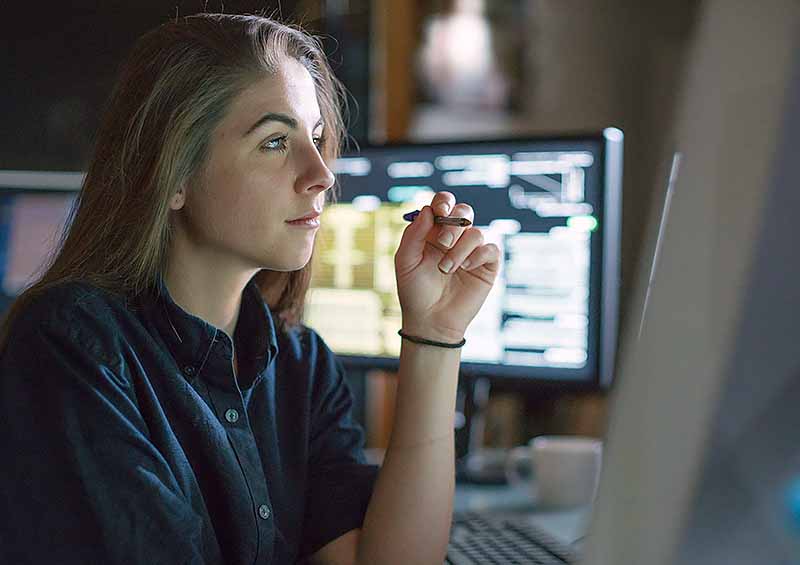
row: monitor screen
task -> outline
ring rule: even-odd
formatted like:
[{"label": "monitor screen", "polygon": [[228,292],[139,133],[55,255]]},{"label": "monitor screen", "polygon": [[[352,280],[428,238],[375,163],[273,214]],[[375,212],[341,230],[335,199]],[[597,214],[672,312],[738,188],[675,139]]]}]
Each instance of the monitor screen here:
[{"label": "monitor screen", "polygon": [[616,342],[622,150],[622,132],[611,128],[595,135],[472,142],[390,145],[363,148],[340,158],[334,167],[340,186],[339,200],[324,211],[314,253],[311,287],[307,296],[304,322],[316,330],[347,365],[396,368],[400,347],[401,312],[396,290],[393,257],[407,223],[402,215],[428,204],[435,192],[445,190],[475,209],[474,225],[482,231],[485,241],[498,245],[503,259],[497,280],[484,305],[465,333],[466,343],[462,351],[462,371],[501,377],[608,385]]},{"label": "monitor screen", "polygon": [[69,219],[69,213],[76,199],[84,174],[74,172],[21,171],[0,171],[0,317],[4,314],[17,295],[41,277],[57,249],[61,235]]}]

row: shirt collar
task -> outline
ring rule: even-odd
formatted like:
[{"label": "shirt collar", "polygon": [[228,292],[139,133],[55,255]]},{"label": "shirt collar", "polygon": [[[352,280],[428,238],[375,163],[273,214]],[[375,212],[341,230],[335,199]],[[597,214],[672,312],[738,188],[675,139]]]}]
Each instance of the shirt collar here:
[{"label": "shirt collar", "polygon": [[235,345],[239,375],[239,386],[243,389],[253,386],[261,379],[265,370],[278,354],[276,330],[272,315],[253,276],[244,289],[239,316],[233,338],[234,344],[223,331],[199,317],[187,312],[173,300],[162,276],[158,276],[154,291],[148,294],[148,311],[161,336],[166,342],[184,375],[191,380],[201,375],[212,380],[221,377],[218,370],[214,370],[217,358],[222,357],[229,362],[232,358],[232,346]]}]

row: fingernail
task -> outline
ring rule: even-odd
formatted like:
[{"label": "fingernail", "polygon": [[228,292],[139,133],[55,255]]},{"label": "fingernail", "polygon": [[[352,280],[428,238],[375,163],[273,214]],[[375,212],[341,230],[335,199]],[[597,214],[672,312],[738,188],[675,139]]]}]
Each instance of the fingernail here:
[{"label": "fingernail", "polygon": [[448,273],[452,267],[453,266],[453,262],[451,259],[447,258],[441,262],[439,266],[442,271],[446,273]]},{"label": "fingernail", "polygon": [[440,215],[445,215],[449,214],[449,206],[447,203],[443,203],[436,207]]},{"label": "fingernail", "polygon": [[469,260],[464,260],[461,265],[460,267],[466,270],[467,269],[469,268],[470,264],[471,264]]},{"label": "fingernail", "polygon": [[454,238],[452,233],[448,232],[443,232],[439,237],[438,241],[444,246],[449,248],[452,243]]}]

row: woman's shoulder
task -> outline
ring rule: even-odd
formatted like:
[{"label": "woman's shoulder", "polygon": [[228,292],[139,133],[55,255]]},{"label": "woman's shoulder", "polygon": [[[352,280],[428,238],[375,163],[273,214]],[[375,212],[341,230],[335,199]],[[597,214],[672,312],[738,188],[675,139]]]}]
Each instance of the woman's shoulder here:
[{"label": "woman's shoulder", "polygon": [[87,281],[64,281],[44,288],[31,295],[25,303],[18,317],[22,320],[38,325],[43,324],[55,324],[79,322],[88,318],[100,318],[124,307],[126,301],[122,296],[95,285]]},{"label": "woman's shoulder", "polygon": [[0,357],[0,372],[11,373],[28,370],[32,367],[64,367],[72,363],[83,374],[89,367],[102,365],[117,375],[125,374],[125,348],[126,334],[122,320],[126,302],[123,297],[88,282],[80,281],[65,281],[39,289],[27,296],[10,321]]}]

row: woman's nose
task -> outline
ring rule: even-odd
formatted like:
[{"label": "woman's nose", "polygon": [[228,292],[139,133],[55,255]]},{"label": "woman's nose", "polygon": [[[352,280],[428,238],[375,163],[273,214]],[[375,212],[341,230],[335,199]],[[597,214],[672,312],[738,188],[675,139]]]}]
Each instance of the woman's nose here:
[{"label": "woman's nose", "polygon": [[304,174],[298,179],[297,188],[298,191],[315,191],[319,192],[327,190],[333,186],[335,182],[335,177],[316,148],[308,153],[308,157]]}]

